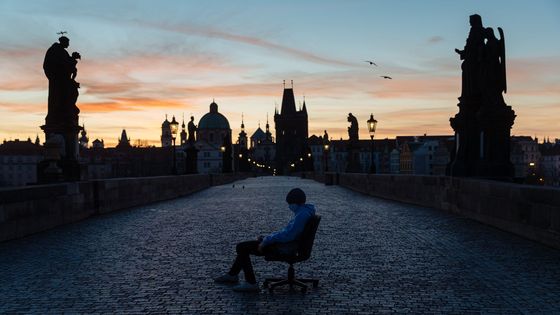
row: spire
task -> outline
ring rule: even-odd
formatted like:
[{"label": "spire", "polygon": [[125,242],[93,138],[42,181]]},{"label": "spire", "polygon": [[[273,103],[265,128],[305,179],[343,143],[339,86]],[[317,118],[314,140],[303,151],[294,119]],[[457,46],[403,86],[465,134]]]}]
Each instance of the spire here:
[{"label": "spire", "polygon": [[306,104],[305,99],[305,95],[303,98],[303,104],[302,109],[301,111],[306,114],[307,114]]},{"label": "spire", "polygon": [[244,123],[244,116],[242,112],[242,116],[241,129],[242,133],[243,132],[245,128]]},{"label": "spire", "polygon": [[268,133],[269,129],[269,123],[268,118],[268,114],[267,112],[266,126],[266,130]]},{"label": "spire", "polygon": [[182,125],[181,125],[183,130],[185,130],[184,113],[183,112],[182,117]]},{"label": "spire", "polygon": [[295,114],[296,112],[296,108],[295,99],[293,91],[293,88],[289,89],[285,87],[283,94],[281,109],[280,115],[288,115]]}]

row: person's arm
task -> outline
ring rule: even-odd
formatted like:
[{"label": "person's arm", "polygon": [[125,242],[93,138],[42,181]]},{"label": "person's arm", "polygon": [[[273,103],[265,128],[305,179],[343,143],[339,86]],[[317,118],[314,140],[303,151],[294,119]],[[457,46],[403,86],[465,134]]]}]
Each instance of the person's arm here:
[{"label": "person's arm", "polygon": [[272,233],[264,238],[261,243],[262,247],[264,247],[276,243],[284,243],[295,240],[303,231],[306,223],[310,215],[308,212],[302,211],[291,220],[285,228],[280,231]]}]

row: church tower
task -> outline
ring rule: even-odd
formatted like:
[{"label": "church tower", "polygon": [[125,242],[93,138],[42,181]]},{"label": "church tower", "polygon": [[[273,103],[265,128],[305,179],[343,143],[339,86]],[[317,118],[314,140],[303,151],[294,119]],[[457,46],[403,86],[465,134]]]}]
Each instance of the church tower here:
[{"label": "church tower", "polygon": [[162,124],[162,130],[161,141],[162,147],[171,147],[172,143],[171,130],[170,123],[167,118],[166,114],[165,120]]},{"label": "church tower", "polygon": [[279,114],[276,110],[274,118],[276,133],[276,164],[277,174],[281,175],[297,170],[301,171],[306,169],[300,161],[305,159],[308,148],[308,117],[305,102],[302,108],[298,111],[296,107],[292,80],[292,87],[288,88],[284,87],[281,109]]},{"label": "church tower", "polygon": [[247,148],[247,133],[245,132],[245,128],[244,123],[243,116],[242,114],[241,131],[238,136],[238,142],[240,149],[246,150]]},{"label": "church tower", "polygon": [[128,137],[125,129],[123,129],[121,135],[122,136],[118,139],[118,143],[116,147],[117,148],[122,149],[127,148],[131,148],[130,139]]},{"label": "church tower", "polygon": [[183,114],[183,119],[181,127],[182,127],[182,130],[180,134],[181,143],[181,147],[182,146],[186,145],[187,139],[187,133],[185,127],[184,116]]}]

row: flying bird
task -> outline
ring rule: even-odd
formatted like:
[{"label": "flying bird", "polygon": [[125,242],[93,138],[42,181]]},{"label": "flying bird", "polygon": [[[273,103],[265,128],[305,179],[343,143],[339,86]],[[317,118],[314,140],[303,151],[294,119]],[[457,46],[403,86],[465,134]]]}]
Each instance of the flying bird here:
[{"label": "flying bird", "polygon": [[367,61],[363,61],[370,64],[371,65],[377,66],[377,64],[376,63],[372,61],[366,60]]},{"label": "flying bird", "polygon": [[388,76],[380,76],[381,78],[388,79],[392,79],[392,77]]}]

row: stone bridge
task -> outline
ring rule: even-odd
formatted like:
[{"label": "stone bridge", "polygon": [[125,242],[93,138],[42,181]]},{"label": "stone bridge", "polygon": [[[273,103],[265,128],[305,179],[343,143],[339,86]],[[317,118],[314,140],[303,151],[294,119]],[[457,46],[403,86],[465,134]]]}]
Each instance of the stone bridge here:
[{"label": "stone bridge", "polygon": [[[456,215],[428,208],[370,197],[338,186],[327,186],[313,181],[290,177],[260,177],[238,181],[233,184],[212,187],[188,196],[97,216],[20,239],[0,243],[0,313],[148,313],[223,314],[299,314],[449,313],[463,314],[476,313],[560,313],[560,251]],[[233,260],[236,243],[281,228],[291,215],[283,199],[288,190],[296,186],[306,190],[309,202],[315,204],[322,219],[311,260],[296,265],[296,274],[320,278],[319,288],[310,290],[306,295],[281,288],[272,295],[265,291],[253,294],[235,293],[227,286],[214,284],[211,278],[225,271]],[[258,279],[286,274],[287,265],[253,258]]]}]

